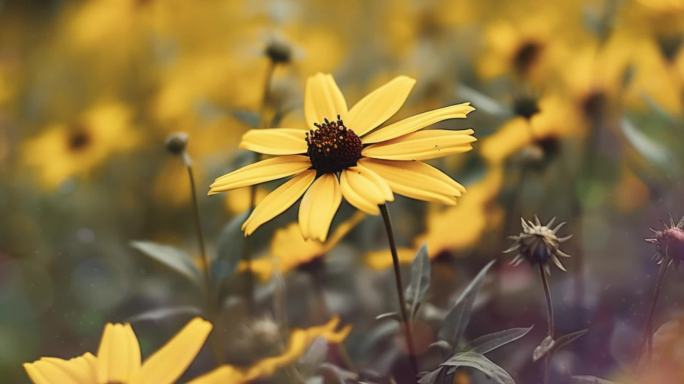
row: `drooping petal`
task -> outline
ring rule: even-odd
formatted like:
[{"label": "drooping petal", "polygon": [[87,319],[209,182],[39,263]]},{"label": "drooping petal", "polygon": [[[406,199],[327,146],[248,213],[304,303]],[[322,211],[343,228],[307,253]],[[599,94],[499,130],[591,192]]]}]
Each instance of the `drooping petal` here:
[{"label": "drooping petal", "polygon": [[257,205],[252,213],[242,225],[242,229],[247,237],[250,235],[261,225],[282,213],[299,199],[309,187],[315,178],[316,171],[312,170],[307,170],[297,175],[274,190],[270,193]]},{"label": "drooping petal", "polygon": [[250,382],[247,375],[234,366],[226,365],[222,365],[217,368],[189,382],[189,384],[224,384],[228,383],[233,384],[242,384]]},{"label": "drooping petal", "polygon": [[273,155],[290,155],[307,153],[307,144],[305,139],[307,131],[302,129],[286,128],[274,128],[272,129],[252,129],[246,132],[242,137],[240,147],[245,149],[264,154]]},{"label": "drooping petal", "polygon": [[342,196],[337,178],[334,174],[325,174],[318,178],[311,186],[304,196],[300,204],[298,219],[302,234],[305,239],[314,239],[322,242],[326,240],[330,225],[335,214],[340,205]]},{"label": "drooping petal", "polygon": [[168,384],[174,383],[184,372],[194,359],[201,348],[212,329],[212,324],[200,318],[194,318],[176,335],[160,349],[148,358],[144,363],[142,367],[132,379],[129,384],[143,384],[147,383]]},{"label": "drooping petal", "polygon": [[352,129],[356,134],[360,136],[372,130],[383,123],[397,112],[405,102],[409,94],[415,83],[415,80],[406,76],[399,76],[370,93],[358,102],[350,109],[345,123],[347,127]]},{"label": "drooping petal", "polygon": [[210,186],[209,195],[233,189],[257,184],[293,175],[301,172],[311,167],[310,159],[306,156],[298,155],[290,155],[286,156],[280,156],[264,160],[251,164],[239,169],[217,178]]},{"label": "drooping petal", "polygon": [[23,366],[32,382],[35,384],[52,384],[56,383],[65,384],[91,384],[97,382],[96,367],[96,357],[89,353],[87,353],[81,356],[67,360],[49,357],[43,358],[33,363],[25,363]]},{"label": "drooping petal", "polygon": [[388,201],[393,201],[394,199],[391,189],[388,183],[376,173],[361,164],[356,166],[348,168],[341,173],[340,181],[341,191],[345,199],[352,205],[360,210],[373,215],[379,215],[379,210],[378,206]]},{"label": "drooping petal", "polygon": [[472,149],[472,143],[477,140],[473,135],[473,129],[456,131],[450,130],[431,129],[412,133],[403,136],[392,140],[382,142],[368,146],[362,150],[362,156],[380,159],[393,160],[426,160],[445,156],[450,154],[467,152]]},{"label": "drooping petal", "polygon": [[475,110],[468,102],[456,105],[450,106],[430,111],[413,116],[381,128],[375,131],[370,133],[362,138],[363,144],[371,144],[393,139],[419,130],[444,120],[458,118],[465,118],[469,112]]},{"label": "drooping petal", "polygon": [[455,204],[456,198],[460,196],[465,192],[465,188],[445,174],[439,170],[425,163],[418,161],[401,161],[381,160],[365,158],[359,161],[360,164],[374,171],[388,182],[393,192],[412,198],[428,201],[439,202],[451,205]]},{"label": "drooping petal", "polygon": [[306,83],[304,107],[306,120],[308,125],[307,129],[314,129],[314,123],[322,123],[325,118],[332,121],[336,120],[338,115],[344,120],[348,114],[347,105],[344,97],[331,74],[326,74],[318,73],[308,78]]},{"label": "drooping petal", "polygon": [[103,383],[116,382],[128,383],[130,378],[140,369],[141,363],[140,347],[134,332],[130,324],[106,324],[97,354],[97,371],[98,381]]}]

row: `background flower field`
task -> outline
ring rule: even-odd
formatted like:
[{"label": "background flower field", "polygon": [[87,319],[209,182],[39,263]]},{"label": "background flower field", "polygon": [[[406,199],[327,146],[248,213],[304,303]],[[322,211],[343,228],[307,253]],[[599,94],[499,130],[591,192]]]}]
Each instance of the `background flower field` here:
[{"label": "background flower field", "polygon": [[[0,2],[0,383],[29,382],[21,364],[46,356],[68,358],[96,351],[105,323],[130,322],[147,357],[196,315],[212,321],[214,332],[180,381],[188,381],[224,363],[263,382],[297,383],[344,377],[352,380],[412,382],[399,326],[392,263],[382,218],[362,213],[343,202],[324,244],[302,239],[295,206],[245,238],[239,229],[250,207],[249,187],[207,197],[213,179],[256,160],[239,146],[242,133],[254,128],[306,126],[303,110],[306,79],[316,73],[332,73],[350,104],[397,76],[406,74],[417,81],[405,105],[391,121],[466,101],[476,109],[467,118],[436,123],[440,129],[474,129],[473,151],[430,161],[468,189],[453,207],[396,196],[390,207],[407,294],[426,288],[411,304],[412,325],[421,371],[433,371],[449,355],[436,343],[450,326],[463,327],[453,350],[475,345],[478,336],[508,329],[518,329],[515,342],[485,354],[519,383],[541,383],[542,362],[533,362],[533,352],[547,334],[545,301],[536,265],[510,263],[514,256],[503,253],[522,230],[520,219],[567,222],[558,235],[574,235],[562,244],[564,272],[551,263],[550,282],[558,335],[586,329],[580,338],[554,351],[550,366],[551,383],[591,383],[576,376],[595,376],[621,383],[661,383],[641,361],[642,338],[658,270],[655,247],[643,240],[684,215],[684,2],[676,0],[534,1],[217,1],[144,0],[50,1]],[[655,311],[653,365],[673,383],[684,379],[684,293],[680,270],[670,268]],[[204,272],[186,166],[190,159],[196,183],[201,224],[221,315],[206,312],[201,276]],[[168,152],[165,140],[175,132],[187,132],[187,160]],[[460,365],[454,383],[497,382]],[[267,183],[254,190],[257,203],[279,184]],[[455,303],[465,316],[456,326],[450,313]],[[415,268],[427,268],[428,283]]]}]

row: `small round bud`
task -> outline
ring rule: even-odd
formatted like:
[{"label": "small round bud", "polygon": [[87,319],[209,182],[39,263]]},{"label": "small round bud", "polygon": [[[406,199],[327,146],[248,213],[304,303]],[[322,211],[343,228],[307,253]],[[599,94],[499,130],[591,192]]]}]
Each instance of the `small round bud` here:
[{"label": "small round bud", "polygon": [[165,145],[166,149],[171,153],[175,155],[179,155],[183,154],[186,148],[188,140],[188,135],[184,132],[177,132],[168,136],[166,140]]},{"label": "small round bud", "polygon": [[265,51],[266,56],[274,63],[279,64],[285,64],[290,62],[291,58],[291,50],[289,46],[285,43],[281,41],[271,41],[266,48]]},{"label": "small round bud", "polygon": [[518,235],[509,237],[515,242],[512,246],[503,252],[516,254],[512,262],[515,266],[525,261],[533,265],[538,264],[543,266],[547,273],[550,272],[549,265],[550,261],[558,267],[565,272],[565,268],[560,259],[562,257],[569,258],[569,255],[560,250],[560,243],[568,240],[571,236],[559,237],[557,233],[561,227],[565,224],[564,222],[552,227],[555,221],[555,217],[544,226],[536,216],[533,222],[532,220],[527,221],[521,218],[521,223],[523,231]]}]

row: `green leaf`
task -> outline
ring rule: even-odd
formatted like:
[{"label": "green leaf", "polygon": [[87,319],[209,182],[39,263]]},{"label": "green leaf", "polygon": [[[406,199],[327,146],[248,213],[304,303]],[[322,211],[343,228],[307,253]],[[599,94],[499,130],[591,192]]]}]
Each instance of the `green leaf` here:
[{"label": "green leaf", "polygon": [[376,316],[375,320],[379,321],[390,320],[394,320],[400,323],[402,322],[400,315],[396,312],[389,312],[387,313],[383,313],[377,316]]},{"label": "green leaf", "polygon": [[185,252],[174,247],[146,241],[134,241],[130,243],[132,247],[138,250],[144,255],[166,266],[176,272],[184,276],[197,285],[201,285],[201,273],[193,262],[191,257]]},{"label": "green leaf", "polygon": [[471,350],[481,354],[485,354],[523,337],[529,333],[533,328],[533,326],[526,328],[513,328],[480,336],[471,342]]},{"label": "green leaf", "polygon": [[323,383],[329,383],[344,384],[352,382],[358,382],[358,375],[352,372],[348,371],[330,363],[324,363],[320,365],[318,370],[321,375],[324,379]]},{"label": "green leaf", "polygon": [[251,128],[259,128],[261,120],[259,114],[253,111],[245,110],[234,110],[230,113],[238,120]]},{"label": "green leaf", "polygon": [[493,381],[499,384],[515,384],[515,382],[508,372],[481,354],[471,351],[459,353],[453,356],[442,364],[440,366],[453,367],[468,367],[476,369],[484,374]]},{"label": "green leaf", "polygon": [[582,336],[588,333],[588,329],[585,329],[577,331],[564,335],[563,335],[554,340],[551,336],[547,336],[535,349],[533,352],[533,361],[537,361],[546,355],[562,348],[570,344],[575,341]]},{"label": "green leaf", "polygon": [[405,291],[406,296],[410,304],[410,316],[413,320],[415,316],[420,303],[423,301],[430,285],[431,272],[430,259],[429,260],[427,245],[422,245],[414,259],[411,266],[411,280]]},{"label": "green leaf", "polygon": [[451,380],[449,379],[445,369],[443,367],[439,367],[432,371],[421,374],[419,380],[418,379],[419,384],[451,384]]},{"label": "green leaf", "polygon": [[625,137],[635,150],[648,161],[657,165],[662,168],[667,169],[672,165],[672,157],[666,147],[653,140],[636,127],[629,119],[625,118],[622,121],[621,128]]},{"label": "green leaf", "polygon": [[588,333],[588,329],[584,329],[567,334],[563,335],[557,338],[555,347],[552,349],[559,350],[572,343],[581,337]]},{"label": "green leaf", "polygon": [[174,307],[167,307],[157,308],[137,314],[128,318],[127,322],[152,321],[157,321],[171,317],[187,315],[196,316],[202,314],[202,310],[193,306],[178,306]]},{"label": "green leaf", "polygon": [[542,341],[533,351],[533,361],[537,361],[551,352],[556,344],[555,340],[550,336],[546,336]]},{"label": "green leaf", "polygon": [[571,381],[572,384],[617,384],[616,382],[610,381],[592,376],[572,376]]},{"label": "green leaf", "polygon": [[231,219],[223,228],[218,238],[216,256],[211,265],[212,278],[219,287],[223,280],[233,275],[243,255],[245,240],[244,235],[241,229],[242,224],[248,216],[247,211]]},{"label": "green leaf", "polygon": [[466,100],[471,101],[474,106],[479,110],[491,115],[498,117],[506,118],[512,116],[512,111],[508,108],[500,103],[496,100],[468,86],[460,84],[457,89],[459,96]]},{"label": "green leaf", "polygon": [[442,326],[439,332],[439,338],[448,342],[455,347],[457,347],[470,320],[471,314],[476,297],[484,282],[485,277],[488,271],[496,261],[493,260],[488,263],[476,276],[463,291],[443,321]]}]

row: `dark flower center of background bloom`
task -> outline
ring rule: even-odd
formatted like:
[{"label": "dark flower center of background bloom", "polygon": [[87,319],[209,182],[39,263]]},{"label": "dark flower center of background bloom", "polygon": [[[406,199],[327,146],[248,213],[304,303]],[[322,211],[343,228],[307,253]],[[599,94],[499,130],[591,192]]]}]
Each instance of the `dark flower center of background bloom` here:
[{"label": "dark flower center of background bloom", "polygon": [[68,149],[75,152],[80,151],[87,147],[91,143],[92,139],[90,134],[85,127],[77,126],[70,132],[67,138],[67,145]]},{"label": "dark flower center of background bloom", "polygon": [[513,106],[513,110],[516,115],[529,119],[540,111],[537,100],[532,97],[523,96],[518,98],[514,100]]},{"label": "dark flower center of background bloom", "polygon": [[306,141],[308,146],[307,153],[315,170],[319,174],[339,172],[348,167],[354,166],[361,157],[362,144],[361,140],[352,130],[345,127],[343,121],[338,117],[337,121],[330,121],[326,118],[322,124],[314,124],[317,129],[311,130],[306,134]]},{"label": "dark flower center of background bloom", "polygon": [[599,118],[603,113],[607,105],[608,100],[606,95],[603,91],[599,90],[595,90],[588,93],[581,101],[581,107],[586,116],[590,118]]},{"label": "dark flower center of background bloom", "polygon": [[518,73],[524,74],[529,71],[529,70],[537,60],[543,48],[542,44],[535,41],[527,41],[519,46],[515,53],[513,57],[513,65],[515,69]]}]

